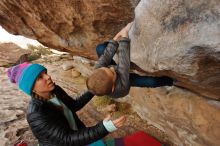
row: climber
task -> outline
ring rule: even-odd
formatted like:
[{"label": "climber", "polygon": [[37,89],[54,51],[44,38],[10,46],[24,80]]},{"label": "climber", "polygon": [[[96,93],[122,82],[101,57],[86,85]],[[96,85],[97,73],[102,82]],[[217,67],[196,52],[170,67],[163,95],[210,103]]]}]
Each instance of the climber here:
[{"label": "climber", "polygon": [[[165,76],[160,77],[142,76],[138,75],[134,73],[129,73],[130,67],[130,40],[128,37],[128,33],[132,26],[134,22],[131,22],[119,32],[117,33],[115,37],[107,42],[97,45],[96,49],[99,59],[95,67],[95,69],[91,76],[87,79],[86,84],[89,91],[96,95],[100,96],[107,95],[113,98],[117,98],[125,96],[129,93],[130,86],[141,87],[152,87],[169,86],[173,86],[173,79]],[[116,52],[118,52],[118,63],[117,65],[113,59]]]},{"label": "climber", "polygon": [[92,99],[94,95],[91,92],[87,91],[83,94],[77,98],[72,98],[59,86],[54,83],[51,78],[47,73],[47,69],[43,66],[39,64],[33,64],[26,62],[24,62],[8,69],[7,73],[9,78],[12,83],[16,83],[23,92],[32,97],[27,111],[27,120],[30,127],[33,133],[37,139],[40,146],[83,146],[89,144],[95,145],[103,142],[101,139],[111,132],[115,131],[123,125],[126,120],[126,116],[122,116],[112,121],[109,116],[94,126],[86,127],[78,117],[76,113],[79,110],[87,103]]}]

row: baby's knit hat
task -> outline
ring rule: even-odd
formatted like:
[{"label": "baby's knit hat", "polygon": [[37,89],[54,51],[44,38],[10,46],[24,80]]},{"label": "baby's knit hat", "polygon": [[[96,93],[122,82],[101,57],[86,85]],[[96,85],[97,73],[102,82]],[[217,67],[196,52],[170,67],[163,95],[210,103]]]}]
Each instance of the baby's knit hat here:
[{"label": "baby's knit hat", "polygon": [[32,89],[36,80],[41,72],[48,70],[45,67],[39,64],[33,64],[26,62],[23,63],[15,66],[14,66],[8,69],[7,74],[9,78],[12,83],[16,83],[22,91],[23,91],[27,94],[31,96],[32,92]]}]

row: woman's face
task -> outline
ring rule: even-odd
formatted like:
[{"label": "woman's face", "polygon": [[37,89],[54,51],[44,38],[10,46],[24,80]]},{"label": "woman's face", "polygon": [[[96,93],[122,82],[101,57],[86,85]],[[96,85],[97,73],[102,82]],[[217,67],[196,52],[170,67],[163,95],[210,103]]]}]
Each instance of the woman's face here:
[{"label": "woman's face", "polygon": [[47,71],[43,71],[38,77],[35,82],[35,84],[33,88],[33,92],[37,93],[38,94],[43,94],[48,93],[52,91],[54,89],[55,85],[51,78],[52,77],[45,72]]}]

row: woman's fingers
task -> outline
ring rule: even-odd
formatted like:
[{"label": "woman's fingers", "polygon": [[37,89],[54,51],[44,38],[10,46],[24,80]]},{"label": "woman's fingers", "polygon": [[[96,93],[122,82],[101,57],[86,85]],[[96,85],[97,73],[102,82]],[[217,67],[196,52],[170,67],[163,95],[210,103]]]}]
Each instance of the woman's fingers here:
[{"label": "woman's fingers", "polygon": [[113,120],[113,124],[118,128],[122,126],[123,126],[123,125],[126,120],[126,116],[122,116],[117,119]]}]

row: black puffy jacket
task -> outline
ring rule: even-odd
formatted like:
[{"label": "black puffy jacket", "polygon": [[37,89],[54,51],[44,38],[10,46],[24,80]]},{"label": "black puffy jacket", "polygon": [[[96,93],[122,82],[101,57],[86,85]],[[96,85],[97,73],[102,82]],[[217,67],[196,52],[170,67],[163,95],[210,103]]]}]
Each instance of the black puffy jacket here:
[{"label": "black puffy jacket", "polygon": [[62,109],[49,102],[40,100],[34,96],[30,102],[27,113],[27,120],[31,128],[33,133],[38,140],[40,146],[83,146],[94,142],[102,138],[108,134],[108,132],[105,128],[102,122],[101,122],[96,125],[91,127],[87,127],[82,123],[78,117],[75,112],[82,108],[83,106],[91,100],[94,95],[88,91],[75,100],[70,97],[62,88],[56,85],[55,90],[54,88],[53,93],[71,110],[77,124],[78,130],[72,130],[69,125],[63,113]]}]

